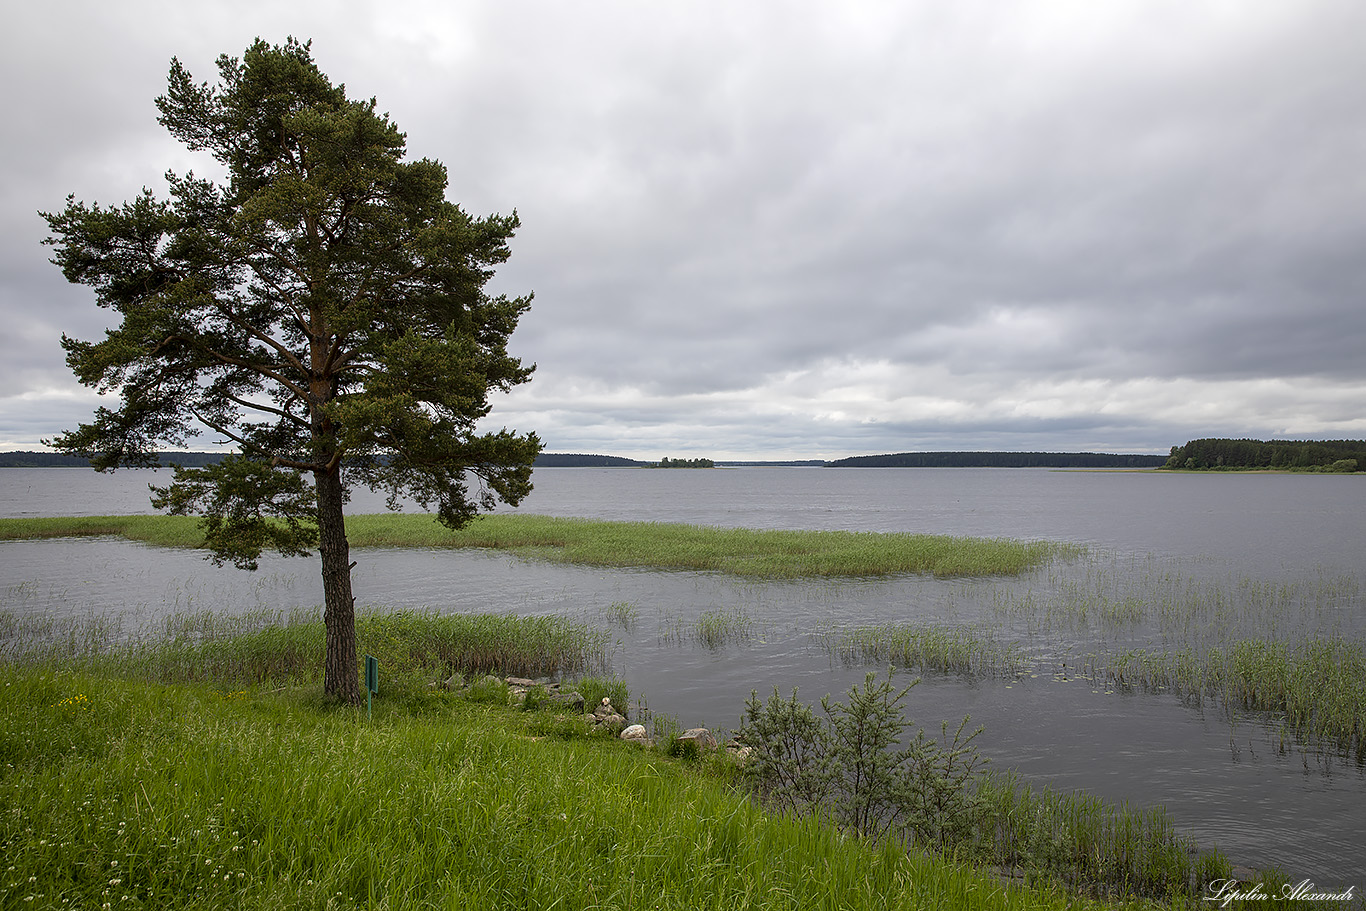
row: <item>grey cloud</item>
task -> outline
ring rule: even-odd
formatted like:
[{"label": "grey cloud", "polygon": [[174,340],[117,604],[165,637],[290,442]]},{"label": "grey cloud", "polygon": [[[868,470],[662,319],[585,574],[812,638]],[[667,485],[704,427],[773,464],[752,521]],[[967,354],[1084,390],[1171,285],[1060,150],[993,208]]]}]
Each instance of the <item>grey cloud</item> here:
[{"label": "grey cloud", "polygon": [[[411,154],[442,159],[451,171],[451,196],[475,214],[518,209],[524,223],[496,288],[537,298],[513,342],[516,353],[541,365],[531,393],[508,399],[508,419],[544,420],[552,448],[608,449],[640,438],[757,453],[952,448],[1077,448],[1108,439],[1151,452],[1182,441],[1171,434],[1270,435],[1286,428],[1286,408],[1233,397],[1227,382],[1311,377],[1332,395],[1315,397],[1291,383],[1306,427],[1366,428],[1340,398],[1366,386],[1366,276],[1358,262],[1366,237],[1366,182],[1360,175],[1365,58],[1356,46],[1366,9],[1344,0],[1275,7],[1135,2],[1071,7],[925,3],[839,8],[825,4],[594,4],[347,5],[339,17],[307,5],[286,11],[151,3],[112,14],[97,6],[74,36],[53,13],[30,7],[21,18],[28,43],[7,38],[8,74],[37,71],[61,37],[74,63],[21,95],[19,117],[39,139],[6,149],[0,308],[25,325],[8,340],[0,376],[7,390],[47,388],[64,374],[54,335],[94,336],[103,317],[44,260],[35,208],[59,206],[66,193],[115,202],[192,163],[161,136],[150,107],[172,53],[207,80],[218,52],[241,53],[247,19],[270,40],[313,34],[319,64],[358,95],[373,95],[408,133]],[[1024,419],[1002,406],[1024,394],[1068,397],[1080,382],[1109,384],[1127,398],[1115,414]],[[1201,425],[1132,409],[1169,407],[1130,383],[1147,378],[1210,399]],[[952,418],[891,421],[875,398],[915,393],[958,411]],[[889,377],[831,404],[822,383],[870,381],[829,365],[885,365]]]}]

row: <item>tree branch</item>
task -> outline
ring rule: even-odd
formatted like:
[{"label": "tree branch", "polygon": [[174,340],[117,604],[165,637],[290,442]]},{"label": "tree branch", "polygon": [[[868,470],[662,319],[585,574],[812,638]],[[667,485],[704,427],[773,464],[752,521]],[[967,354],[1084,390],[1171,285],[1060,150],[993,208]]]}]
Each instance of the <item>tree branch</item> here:
[{"label": "tree branch", "polygon": [[244,407],[276,415],[289,421],[302,428],[307,429],[311,426],[306,420],[285,410],[276,408],[244,399],[229,393],[225,393],[226,398]]}]

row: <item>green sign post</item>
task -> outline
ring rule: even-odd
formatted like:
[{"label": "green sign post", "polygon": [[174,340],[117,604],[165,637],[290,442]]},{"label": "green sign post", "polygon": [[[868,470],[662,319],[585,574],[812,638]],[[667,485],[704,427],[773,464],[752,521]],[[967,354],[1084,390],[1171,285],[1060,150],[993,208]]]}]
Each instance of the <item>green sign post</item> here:
[{"label": "green sign post", "polygon": [[370,655],[365,655],[365,683],[367,691],[367,718],[371,719],[371,702],[372,696],[378,693],[378,659]]}]

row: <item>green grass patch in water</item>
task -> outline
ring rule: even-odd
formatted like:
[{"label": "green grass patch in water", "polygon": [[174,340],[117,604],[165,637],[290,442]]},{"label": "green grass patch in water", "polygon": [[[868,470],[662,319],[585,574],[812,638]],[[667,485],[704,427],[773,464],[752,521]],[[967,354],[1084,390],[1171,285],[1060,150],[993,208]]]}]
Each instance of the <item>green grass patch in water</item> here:
[{"label": "green grass patch in water", "polygon": [[989,633],[977,628],[958,626],[930,626],[908,623],[893,623],[827,633],[823,638],[825,650],[849,664],[892,665],[903,668],[988,677],[1014,677],[1024,672],[1029,665],[1017,645],[999,642]]},{"label": "green grass patch in water", "polygon": [[[712,571],[757,578],[847,577],[927,573],[942,577],[1020,574],[1056,556],[1077,552],[1075,546],[1038,541],[869,532],[762,530],[667,523],[609,521],[502,514],[481,516],[457,532],[440,525],[431,514],[388,514],[348,516],[347,533],[351,547],[493,548],[555,561],[600,566]],[[81,535],[118,535],[161,546],[203,546],[196,519],[167,516],[106,516],[38,519],[0,519],[0,540]]]}]

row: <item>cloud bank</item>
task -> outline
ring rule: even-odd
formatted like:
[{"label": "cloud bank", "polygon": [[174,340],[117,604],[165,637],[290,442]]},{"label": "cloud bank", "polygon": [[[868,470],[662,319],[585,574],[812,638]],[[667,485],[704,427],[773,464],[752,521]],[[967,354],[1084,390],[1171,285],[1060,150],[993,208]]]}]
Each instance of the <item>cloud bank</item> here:
[{"label": "cloud bank", "polygon": [[0,446],[25,449],[89,416],[94,400],[65,370],[59,336],[98,337],[106,315],[46,261],[39,210],[60,209],[68,192],[86,201],[120,202],[147,186],[162,193],[166,169],[213,171],[164,135],[152,107],[174,54],[200,79],[213,79],[218,53],[240,54],[253,38],[311,37],[319,66],[355,96],[374,96],[408,134],[410,155],[440,158],[451,172],[450,197],[474,213],[519,211],[523,225],[496,288],[537,298],[513,340],[514,352],[539,366],[533,382],[499,401],[491,424],[538,431],[551,451],[744,458],[809,458],[922,449],[1162,451],[1197,435],[1358,438],[1366,434],[1366,172],[1366,55],[1360,54],[1366,7],[1347,1],[1249,6],[1214,2],[820,4],[816,3],[545,3],[75,4],[16,12],[0,64],[16,92],[16,136],[4,149],[0,302],[6,325],[0,362]]}]

